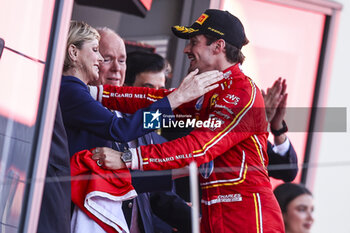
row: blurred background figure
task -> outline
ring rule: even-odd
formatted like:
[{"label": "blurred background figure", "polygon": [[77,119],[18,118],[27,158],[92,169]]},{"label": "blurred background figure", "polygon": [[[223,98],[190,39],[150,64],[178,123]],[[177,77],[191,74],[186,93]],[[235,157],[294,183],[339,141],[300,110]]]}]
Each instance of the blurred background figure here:
[{"label": "blurred background figure", "polygon": [[127,61],[127,67],[125,84],[128,86],[146,87],[158,89],[165,88],[166,76],[165,72],[168,64],[164,58],[159,55],[155,53],[151,53],[142,51],[133,51],[135,52],[128,53],[126,63]]},{"label": "blurred background figure", "polygon": [[[171,191],[159,191],[157,192],[152,192],[148,193],[151,206],[151,209],[154,214],[152,216],[152,221],[155,233],[170,233],[174,230],[180,233],[191,233],[191,210],[184,200],[180,198],[177,194]],[[141,50],[128,53],[126,61],[127,67],[125,81],[125,86],[130,86],[147,87],[156,89],[165,88],[166,78],[166,71],[170,65],[163,57],[158,54],[147,51]],[[166,139],[154,132],[152,132],[138,139],[139,143],[137,144],[157,144],[166,142]]]},{"label": "blurred background figure", "polygon": [[285,183],[278,186],[274,191],[274,193],[282,211],[285,228],[286,233],[307,233],[311,232],[311,228],[314,222],[313,213],[314,209],[312,193],[305,187],[301,185],[297,184],[289,183]]}]

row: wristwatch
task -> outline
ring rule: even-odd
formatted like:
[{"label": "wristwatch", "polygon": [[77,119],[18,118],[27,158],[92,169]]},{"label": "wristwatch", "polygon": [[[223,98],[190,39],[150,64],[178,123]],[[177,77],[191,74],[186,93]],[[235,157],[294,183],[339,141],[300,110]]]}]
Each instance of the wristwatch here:
[{"label": "wristwatch", "polygon": [[279,136],[288,131],[288,128],[284,120],[282,121],[282,125],[283,127],[281,129],[277,130],[275,130],[271,127],[270,126],[271,132],[274,136]]},{"label": "wristwatch", "polygon": [[121,159],[125,164],[130,163],[131,163],[132,159],[132,153],[129,149],[124,152],[123,153],[121,156]]}]

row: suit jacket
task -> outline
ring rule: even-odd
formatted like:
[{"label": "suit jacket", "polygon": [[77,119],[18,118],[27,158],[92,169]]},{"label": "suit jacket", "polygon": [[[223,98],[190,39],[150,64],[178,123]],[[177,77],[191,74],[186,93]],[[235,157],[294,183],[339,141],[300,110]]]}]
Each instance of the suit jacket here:
[{"label": "suit jacket", "polygon": [[[143,129],[143,111],[153,111],[160,110],[163,114],[172,115],[171,107],[167,98],[160,99],[147,107],[139,110],[133,114],[119,119],[115,114],[105,108],[91,96],[88,87],[82,81],[75,77],[71,76],[62,76],[59,99],[62,112],[62,117],[67,134],[68,139],[69,151],[71,156],[77,152],[87,149],[91,149],[95,147],[112,147],[112,141],[127,142],[135,139],[152,131]],[[123,103],[127,106],[127,103]]]},{"label": "suit jacket", "polygon": [[[164,175],[164,171],[151,171],[149,172],[133,171],[131,172],[132,178],[132,183],[138,194],[136,201],[138,206],[139,222],[139,227],[141,232],[150,233],[155,233],[160,225],[155,226],[155,224],[161,224],[161,228],[167,230],[164,232],[172,232],[172,228],[175,227],[181,231],[179,232],[191,232],[191,210],[184,200],[182,199],[175,193],[170,191],[172,188],[172,180],[171,171],[167,171]],[[158,144],[167,141],[156,133],[152,132],[142,137],[138,138],[138,146],[152,144]],[[134,203],[131,201],[127,201],[123,203],[123,210],[130,227],[132,207]],[[170,226],[160,221],[154,222],[154,215],[155,213],[158,217],[172,226]]]},{"label": "suit jacket", "polygon": [[[172,227],[176,228],[180,233],[191,233],[192,231],[191,226],[192,228],[191,219],[191,209],[183,199],[174,192],[152,192],[150,195],[150,201],[153,213],[161,220],[157,220],[154,217],[153,220],[156,232],[161,232],[163,233],[168,232],[172,233]],[[164,222],[160,221],[163,220]]]},{"label": "suit jacket", "polygon": [[61,112],[59,104],[58,104],[56,112],[49,157],[46,177],[57,181],[45,183],[38,228],[37,232],[48,233],[46,232],[55,233],[70,233],[70,208],[71,203],[70,198],[71,192],[70,181],[63,182],[59,180],[62,177],[70,177],[70,160],[66,132],[63,125]]},{"label": "suit jacket", "polygon": [[269,159],[269,163],[268,167],[269,175],[270,176],[274,178],[283,180],[285,182],[290,182],[294,180],[297,174],[298,170],[298,162],[296,153],[292,144],[290,142],[290,146],[288,151],[286,155],[282,156],[274,152],[272,148],[273,148],[272,144],[268,141],[268,144],[267,151]]}]

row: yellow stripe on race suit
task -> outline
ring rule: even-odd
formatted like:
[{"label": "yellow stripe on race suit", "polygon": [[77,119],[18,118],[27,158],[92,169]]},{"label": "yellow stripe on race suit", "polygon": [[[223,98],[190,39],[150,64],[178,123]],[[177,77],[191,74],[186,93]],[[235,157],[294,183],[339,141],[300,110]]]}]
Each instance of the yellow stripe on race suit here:
[{"label": "yellow stripe on race suit", "polygon": [[246,178],[246,175],[248,168],[247,164],[245,164],[244,172],[243,177],[242,179],[236,182],[221,183],[217,184],[216,184],[205,186],[200,187],[203,189],[207,189],[215,187],[226,186],[228,186],[240,184],[244,182]]},{"label": "yellow stripe on race suit", "polygon": [[110,93],[111,92],[105,91],[103,91],[103,94],[109,95]]},{"label": "yellow stripe on race suit", "polygon": [[254,199],[255,211],[256,217],[256,221],[257,233],[260,233],[259,220],[259,213],[258,209],[257,198],[255,193],[253,193]]},{"label": "yellow stripe on race suit", "polygon": [[267,170],[265,164],[264,160],[260,146],[259,146],[257,141],[258,139],[254,137],[254,135],[250,137],[254,143],[255,145],[259,156],[262,164],[265,171]]},{"label": "yellow stripe on race suit", "polygon": [[152,98],[159,99],[161,99],[165,96],[156,96],[149,94],[146,95]]},{"label": "yellow stripe on race suit", "polygon": [[[222,135],[231,131],[236,125],[232,125],[235,124],[236,122],[238,123],[240,119],[238,121],[237,120],[240,116],[241,117],[246,113],[246,109],[249,108],[247,111],[249,110],[251,106],[249,106],[253,103],[253,99],[255,99],[256,91],[255,86],[249,78],[249,81],[252,87],[252,92],[251,97],[249,101],[245,107],[238,113],[230,124],[224,129],[216,135],[200,149],[192,152],[194,158],[202,155],[206,152],[204,150],[208,147],[216,144],[221,138],[218,138]],[[202,153],[200,152],[204,152],[204,153],[196,155],[198,153]],[[232,128],[230,127],[233,126]]]}]

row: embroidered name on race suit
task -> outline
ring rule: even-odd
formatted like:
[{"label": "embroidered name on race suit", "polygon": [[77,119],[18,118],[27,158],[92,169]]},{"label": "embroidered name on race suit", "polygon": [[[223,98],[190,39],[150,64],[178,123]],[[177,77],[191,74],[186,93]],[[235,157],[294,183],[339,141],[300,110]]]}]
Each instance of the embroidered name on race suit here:
[{"label": "embroidered name on race suit", "polygon": [[190,152],[189,154],[185,154],[177,155],[169,157],[163,158],[148,158],[150,159],[144,158],[143,160],[147,162],[148,161],[154,163],[159,163],[170,162],[175,160],[179,160],[192,158],[192,154]]},{"label": "embroidered name on race suit", "polygon": [[229,194],[225,195],[217,195],[219,196],[215,199],[214,199],[207,201],[202,199],[201,202],[205,204],[206,205],[210,205],[219,203],[236,202],[242,201],[242,197],[241,194]]},{"label": "embroidered name on race suit", "polygon": [[226,103],[231,104],[237,105],[240,100],[241,99],[233,94],[227,94],[223,99]]},{"label": "embroidered name on race suit", "polygon": [[112,97],[119,98],[137,98],[144,99],[148,97],[144,94],[128,93],[110,93],[111,98]]},{"label": "embroidered name on race suit", "polygon": [[214,168],[214,164],[213,160],[207,163],[201,164],[199,168],[199,171],[203,178],[208,179],[209,177],[212,173]]}]

